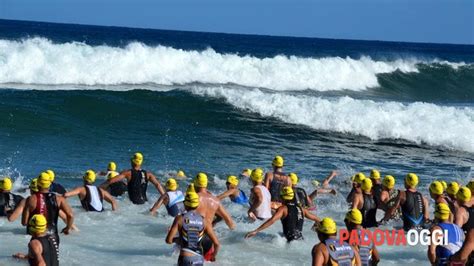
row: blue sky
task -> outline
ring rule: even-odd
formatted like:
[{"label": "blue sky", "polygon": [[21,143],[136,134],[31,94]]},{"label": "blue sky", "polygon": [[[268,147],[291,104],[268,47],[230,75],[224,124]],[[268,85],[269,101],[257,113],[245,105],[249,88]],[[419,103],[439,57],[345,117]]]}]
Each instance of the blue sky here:
[{"label": "blue sky", "polygon": [[468,0],[297,0],[142,0],[0,0],[0,18],[26,20],[135,27],[165,29],[238,33],[356,39],[451,43],[474,44],[474,0]]}]

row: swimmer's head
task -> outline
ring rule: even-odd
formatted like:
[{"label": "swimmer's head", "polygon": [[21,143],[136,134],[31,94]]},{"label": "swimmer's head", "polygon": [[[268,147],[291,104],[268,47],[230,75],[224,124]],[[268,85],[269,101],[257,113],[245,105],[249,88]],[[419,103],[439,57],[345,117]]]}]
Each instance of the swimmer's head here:
[{"label": "swimmer's head", "polygon": [[458,192],[460,187],[458,183],[456,182],[450,182],[448,185],[446,190],[447,194],[453,197],[455,197],[457,193]]},{"label": "swimmer's head", "polygon": [[441,221],[445,221],[448,220],[451,212],[449,206],[445,203],[438,203],[435,208],[435,212],[434,213],[435,217]]},{"label": "swimmer's head", "polygon": [[198,173],[194,180],[194,186],[197,188],[207,188],[208,184],[208,178],[206,174],[201,172],[202,173]]},{"label": "swimmer's head", "polygon": [[175,179],[171,178],[167,180],[166,185],[166,189],[169,191],[176,191],[178,187],[178,184]]},{"label": "swimmer's head", "polygon": [[85,183],[89,184],[93,184],[95,182],[96,178],[96,173],[92,170],[87,170],[83,176],[83,179]]},{"label": "swimmer's head", "polygon": [[417,175],[413,173],[409,173],[405,178],[405,187],[407,188],[411,188],[413,189],[417,187],[419,180]]},{"label": "swimmer's head", "polygon": [[388,189],[391,190],[395,185],[395,178],[393,176],[389,175],[387,175],[383,180],[382,185]]},{"label": "swimmer's head", "polygon": [[239,181],[237,177],[232,175],[230,176],[228,176],[227,179],[226,185],[230,187],[230,186],[235,187],[237,187],[239,183]]},{"label": "swimmer's head", "polygon": [[186,176],[183,170],[179,170],[176,175],[177,178],[185,178]]},{"label": "swimmer's head", "polygon": [[471,182],[470,180],[466,186],[468,188],[471,190],[471,194],[474,194],[474,180],[471,180]]},{"label": "swimmer's head", "polygon": [[297,175],[295,174],[297,173],[290,173],[289,175],[292,185],[295,186],[297,185],[299,180]]},{"label": "swimmer's head", "polygon": [[446,191],[448,187],[448,184],[443,180],[439,180],[439,181],[443,186],[444,190]]},{"label": "swimmer's head", "polygon": [[461,187],[457,193],[456,196],[456,198],[460,204],[463,204],[469,201],[470,201],[471,197],[471,190],[466,187]]},{"label": "swimmer's head", "polygon": [[375,180],[379,180],[381,177],[380,172],[378,170],[374,169],[372,169],[370,173],[370,178],[371,178]]},{"label": "swimmer's head", "polygon": [[291,186],[287,186],[283,187],[280,193],[281,198],[286,201],[288,202],[293,200],[294,198],[294,192]]},{"label": "swimmer's head", "polygon": [[51,178],[49,174],[45,172],[43,172],[38,176],[37,181],[38,190],[39,189],[49,189],[52,183]]},{"label": "swimmer's head", "polygon": [[47,221],[44,215],[40,214],[34,214],[30,219],[28,224],[29,226],[29,232],[34,235],[37,235],[45,233],[47,229]]},{"label": "swimmer's head", "polygon": [[3,191],[10,191],[12,189],[12,185],[13,187],[12,180],[8,177],[6,177],[1,180],[0,181],[0,190]]},{"label": "swimmer's head", "polygon": [[116,171],[117,169],[116,163],[112,161],[110,162],[109,163],[107,169],[109,171]]},{"label": "swimmer's head", "polygon": [[29,190],[30,188],[31,192],[35,193],[39,191],[37,183],[38,179],[36,178],[35,178],[31,180],[29,186]]},{"label": "swimmer's head", "polygon": [[370,178],[366,178],[362,180],[361,188],[363,192],[369,193],[371,191],[373,184],[372,185],[372,180]]},{"label": "swimmer's head", "polygon": [[284,166],[284,160],[282,156],[277,155],[277,157],[276,155],[272,162],[272,166],[275,167],[280,168]]},{"label": "swimmer's head", "polygon": [[187,209],[196,209],[199,205],[199,195],[195,192],[189,191],[191,192],[187,192],[185,196],[184,204]]},{"label": "swimmer's head", "polygon": [[135,166],[141,166],[143,163],[143,159],[144,159],[142,154],[138,152],[136,153],[135,153],[131,159],[132,164]]},{"label": "swimmer's head", "polygon": [[262,182],[263,180],[263,170],[261,168],[257,168],[252,171],[250,176],[253,182],[258,183]]},{"label": "swimmer's head", "polygon": [[436,197],[442,195],[444,193],[444,189],[442,183],[438,181],[435,181],[431,183],[429,187],[429,190],[432,197]]},{"label": "swimmer's head", "polygon": [[351,223],[355,225],[361,225],[362,223],[363,218],[362,214],[359,209],[353,208],[355,209],[351,209],[348,213],[347,211],[345,218],[346,225],[349,223]]},{"label": "swimmer's head", "polygon": [[321,240],[321,238],[325,239],[329,236],[335,236],[337,233],[337,227],[335,222],[332,218],[326,217],[322,219],[320,223],[316,225],[315,231],[318,233],[318,236]]},{"label": "swimmer's head", "polygon": [[51,177],[51,182],[54,182],[55,178],[55,174],[53,170],[49,169],[45,171],[48,175],[49,173],[50,179]]},{"label": "swimmer's head", "polygon": [[362,172],[358,172],[360,173],[355,174],[352,179],[353,183],[353,186],[356,187],[360,187],[362,185],[362,181],[367,178],[366,177]]}]

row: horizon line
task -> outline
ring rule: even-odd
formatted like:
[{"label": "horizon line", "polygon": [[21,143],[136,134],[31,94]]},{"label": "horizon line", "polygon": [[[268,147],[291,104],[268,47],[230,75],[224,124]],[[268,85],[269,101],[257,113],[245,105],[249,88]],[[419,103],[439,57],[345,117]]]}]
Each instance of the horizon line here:
[{"label": "horizon line", "polygon": [[169,31],[191,33],[204,33],[228,35],[233,35],[256,36],[262,37],[281,38],[288,38],[311,39],[327,40],[344,41],[376,42],[395,43],[413,44],[432,45],[444,45],[467,46],[474,46],[474,43],[470,44],[462,43],[452,43],[430,42],[403,41],[389,40],[365,39],[336,38],[309,36],[276,35],[268,34],[244,33],[229,32],[211,31],[199,31],[176,29],[153,28],[143,27],[120,26],[114,25],[108,25],[86,24],[78,23],[56,22],[46,21],[26,20],[8,19],[0,18],[0,21],[13,21],[31,23],[57,24],[66,25],[88,26],[95,27],[105,27],[116,28],[133,29],[148,30],[165,31]]}]

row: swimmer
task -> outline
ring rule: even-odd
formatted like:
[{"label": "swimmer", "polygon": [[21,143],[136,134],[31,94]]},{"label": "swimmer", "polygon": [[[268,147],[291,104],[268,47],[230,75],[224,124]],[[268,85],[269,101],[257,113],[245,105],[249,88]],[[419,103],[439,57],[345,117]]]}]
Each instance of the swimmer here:
[{"label": "swimmer", "polygon": [[[117,182],[113,183],[108,186],[107,190],[112,196],[117,197],[123,195],[127,190],[127,184],[125,179],[124,178],[121,182]],[[102,171],[98,173],[98,175],[105,176],[106,176],[107,180],[111,179],[119,175],[117,171],[117,167],[116,163],[112,161],[108,164],[106,172]]]},{"label": "swimmer", "polygon": [[166,185],[165,185],[167,192],[160,197],[150,210],[151,215],[156,216],[157,210],[164,204],[166,208],[168,215],[175,217],[178,215],[183,214],[185,210],[183,202],[185,198],[183,193],[178,188],[178,184],[175,179],[171,178],[167,180]]},{"label": "swimmer", "polygon": [[337,191],[334,189],[329,188],[329,184],[332,179],[337,176],[338,172],[334,170],[323,180],[323,183],[321,187],[319,182],[315,180],[313,180],[313,184],[316,188],[309,196],[312,202],[319,194],[329,194],[336,195]]},{"label": "swimmer", "polygon": [[283,172],[284,160],[282,156],[277,156],[273,159],[272,163],[273,171],[266,173],[265,178],[265,185],[269,191],[271,195],[272,206],[271,206],[274,211],[282,204],[282,200],[280,194],[281,189],[286,186],[291,186],[291,181],[289,177]]},{"label": "swimmer", "polygon": [[161,195],[165,194],[165,192],[159,181],[157,179],[151,172],[146,171],[141,168],[143,161],[143,155],[140,153],[135,153],[131,159],[131,169],[123,171],[117,176],[113,178],[109,179],[101,185],[101,188],[106,189],[112,184],[119,182],[126,179],[127,183],[128,193],[129,197],[133,204],[139,205],[143,204],[148,201],[147,192],[148,182],[152,183]]},{"label": "swimmer", "polygon": [[246,178],[250,178],[250,177],[252,170],[250,169],[243,169],[239,176],[242,179]]},{"label": "swimmer", "polygon": [[52,192],[56,193],[60,195],[64,195],[67,191],[62,185],[56,182],[55,181],[55,174],[53,170],[48,169],[48,170],[44,171],[50,176],[52,182],[50,188],[50,192]]},{"label": "swimmer", "polygon": [[401,213],[399,208],[392,212],[391,209],[396,207],[397,200],[400,194],[400,190],[395,188],[395,179],[392,175],[388,175],[383,178],[382,187],[383,189],[380,196],[380,206],[377,207],[382,210],[386,213],[384,217],[380,223],[384,223],[391,219],[399,219]]},{"label": "swimmer", "polygon": [[239,183],[238,177],[234,176],[228,176],[226,184],[227,189],[228,190],[217,196],[218,199],[222,201],[224,199],[228,197],[229,197],[232,202],[243,205],[248,205],[249,202],[247,197],[245,193],[238,187]]},{"label": "swimmer", "polygon": [[183,180],[187,178],[183,170],[178,170],[176,174],[176,179]]},{"label": "swimmer", "polygon": [[467,234],[462,247],[456,254],[451,257],[450,258],[450,266],[455,266],[474,265],[474,228],[471,228]]},{"label": "swimmer", "polygon": [[[464,234],[461,228],[455,224],[450,221],[451,217],[451,211],[446,203],[438,203],[435,208],[435,224],[430,230],[433,237],[439,241],[441,237],[447,237],[447,245],[438,245],[435,240],[428,248],[428,258],[432,265],[448,265],[449,259],[454,254],[461,249],[464,239]],[[446,236],[443,235],[445,231],[448,232]]]},{"label": "swimmer", "polygon": [[344,241],[342,245],[337,237],[337,226],[333,219],[326,216],[314,229],[317,233],[320,242],[312,248],[312,266],[318,266],[333,265],[362,266],[361,261],[357,250]]},{"label": "swimmer", "polygon": [[456,213],[457,208],[459,207],[456,200],[456,195],[460,188],[458,183],[456,182],[449,182],[451,183],[447,184],[446,192],[447,196],[445,198],[447,201],[451,211],[453,214]]},{"label": "swimmer", "polygon": [[352,204],[357,194],[358,195],[362,195],[361,185],[363,180],[367,178],[366,177],[363,173],[359,172],[351,178],[352,182],[352,188],[346,199],[346,201],[350,204]]},{"label": "swimmer", "polygon": [[[434,200],[435,204],[435,205],[441,203],[448,204],[448,201],[446,200],[444,188],[441,182],[437,181],[435,181],[430,184],[429,189],[430,195],[433,200]],[[454,218],[454,216],[452,213],[450,216],[450,222],[453,222]]]},{"label": "swimmer", "polygon": [[36,214],[44,214],[48,222],[47,231],[48,229],[48,234],[51,234],[55,236],[59,245],[59,237],[57,223],[60,211],[64,211],[66,218],[66,226],[61,232],[67,235],[74,227],[74,216],[71,208],[64,197],[49,191],[52,182],[49,174],[42,172],[37,179],[37,184],[38,192],[28,197],[22,215],[22,223],[29,231],[29,225],[28,223],[32,216]]},{"label": "swimmer", "polygon": [[297,185],[299,181],[298,176],[294,173],[290,173],[289,176],[291,180],[292,184],[292,187],[295,193],[295,200],[297,204],[305,208],[313,210],[315,209],[315,206],[312,200],[307,194],[305,190],[303,188],[297,187]]},{"label": "swimmer", "polygon": [[30,265],[35,266],[39,265],[52,266],[59,266],[59,247],[58,243],[54,237],[47,234],[47,221],[45,217],[41,214],[34,214],[29,221],[29,231],[32,236],[28,245],[28,254],[18,253],[12,256],[15,258],[22,259],[27,259]]},{"label": "swimmer", "polygon": [[297,204],[295,200],[295,194],[293,189],[289,186],[283,188],[281,192],[280,192],[283,202],[282,206],[280,206],[272,217],[256,229],[246,234],[245,238],[249,238],[254,236],[258,233],[269,227],[273,224],[278,220],[281,220],[282,225],[283,229],[283,233],[289,243],[294,240],[303,240],[303,233],[304,218],[310,219],[315,222],[320,222],[319,218],[308,210]]},{"label": "swimmer", "polygon": [[12,180],[8,177],[4,177],[0,182],[0,217],[7,217],[8,221],[11,222],[15,221],[20,215],[24,207],[26,200],[22,196],[11,193],[13,186]]},{"label": "swimmer", "polygon": [[66,198],[75,196],[79,197],[82,207],[87,211],[102,212],[104,209],[103,204],[103,200],[104,200],[110,203],[113,211],[117,210],[117,204],[114,198],[105,190],[94,185],[93,185],[96,179],[96,175],[93,170],[89,170],[85,172],[83,177],[84,185],[76,188],[71,191],[66,193],[65,196]]},{"label": "swimmer", "polygon": [[[346,215],[344,221],[345,225],[349,232],[356,230],[358,234],[360,240],[359,245],[355,244],[353,246],[359,254],[362,265],[371,265],[376,266],[380,260],[380,256],[376,247],[368,238],[365,234],[366,239],[362,239],[361,231],[362,227],[363,217],[362,213],[357,209],[351,209]],[[368,244],[362,244],[364,243],[370,243]]]},{"label": "swimmer", "polygon": [[361,189],[363,193],[358,193],[354,194],[354,199],[352,203],[352,209],[357,209],[361,211],[363,218],[362,227],[366,228],[377,227],[378,225],[376,220],[376,216],[377,206],[374,197],[372,193],[372,182],[370,178],[366,178],[362,180]]},{"label": "swimmer", "polygon": [[459,207],[455,215],[455,223],[462,228],[464,232],[468,233],[470,229],[474,228],[474,206],[469,205],[471,198],[471,190],[466,187],[461,187],[456,195],[457,201]]},{"label": "swimmer", "polygon": [[[186,212],[175,217],[172,225],[166,237],[166,243],[171,244],[175,243],[179,245],[181,249],[178,261],[178,266],[198,265],[204,265],[203,239],[206,234],[212,243],[214,250],[209,260],[214,262],[220,248],[220,244],[214,231],[211,223],[206,219],[196,210],[201,203],[198,194],[190,189],[186,194],[184,205],[186,209]],[[179,233],[179,237],[174,237]]]},{"label": "swimmer", "polygon": [[266,187],[262,185],[263,179],[263,171],[261,168],[257,168],[252,171],[250,177],[253,184],[251,191],[249,203],[250,203],[250,207],[247,213],[250,220],[266,220],[272,217],[271,208],[271,197],[270,193]]},{"label": "swimmer", "polygon": [[417,175],[413,173],[409,173],[405,178],[404,183],[406,191],[400,191],[400,195],[394,208],[391,209],[388,215],[392,215],[395,213],[396,209],[400,207],[402,211],[403,229],[406,231],[417,228],[425,228],[425,223],[429,222],[429,204],[427,199],[416,189],[419,181]]},{"label": "swimmer", "polygon": [[380,201],[381,193],[383,189],[381,179],[381,175],[379,171],[375,169],[372,169],[370,173],[370,178],[372,182],[372,192],[375,202],[378,205],[376,206],[380,206]]}]

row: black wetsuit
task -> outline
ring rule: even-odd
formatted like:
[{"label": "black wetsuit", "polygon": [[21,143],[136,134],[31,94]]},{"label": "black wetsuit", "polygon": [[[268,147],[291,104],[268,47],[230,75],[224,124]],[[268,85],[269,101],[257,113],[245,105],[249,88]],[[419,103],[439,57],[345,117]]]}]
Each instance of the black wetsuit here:
[{"label": "black wetsuit", "polygon": [[380,201],[381,194],[383,190],[382,184],[375,184],[375,182],[372,188],[373,194],[373,195],[375,202],[378,205],[376,206],[381,206]]},{"label": "black wetsuit", "polygon": [[147,173],[145,170],[139,170],[131,169],[131,178],[127,185],[129,197],[133,204],[141,205],[147,202],[147,197],[146,193],[148,184]]},{"label": "black wetsuit", "polygon": [[[91,204],[93,199],[92,198],[89,186],[85,185],[87,186],[84,186],[86,190],[86,196],[81,202],[82,207],[87,211],[103,212],[103,204],[101,204],[101,207],[97,209]],[[103,195],[101,189],[95,186],[92,186],[96,188],[98,193],[99,199],[94,199],[100,201],[100,203],[103,203]]]},{"label": "black wetsuit", "polygon": [[61,185],[58,183],[53,182],[50,187],[50,190],[48,191],[52,192],[62,195],[63,195],[67,192],[65,188]]},{"label": "black wetsuit", "polygon": [[302,233],[304,221],[304,215],[302,207],[295,202],[287,203],[288,213],[286,217],[281,219],[282,224],[283,228],[283,232],[288,242],[295,240],[303,239]]},{"label": "black wetsuit", "polygon": [[377,206],[373,197],[374,196],[363,193],[364,203],[362,209],[360,210],[363,216],[363,218],[362,227],[366,228],[375,227],[377,226],[376,216]]},{"label": "black wetsuit", "polygon": [[[49,235],[44,235],[46,236],[38,237],[32,237],[31,241],[32,240],[37,240],[41,243],[42,247],[42,257],[46,265],[47,266],[58,266],[59,264],[59,246],[55,238]],[[32,265],[37,265],[36,261],[30,258],[29,260],[29,264]]]},{"label": "black wetsuit", "polygon": [[0,217],[4,217],[10,215],[16,208],[23,198],[24,197],[8,192],[4,192],[0,194]]},{"label": "black wetsuit", "polygon": [[417,191],[413,192],[406,190],[406,198],[405,203],[401,206],[403,219],[403,227],[405,231],[407,231],[413,228],[419,228],[423,227],[425,222],[424,217],[424,210],[425,206],[424,205],[423,196]]},{"label": "black wetsuit", "polygon": [[[37,193],[32,196],[36,198],[37,202],[36,203],[36,207],[30,214],[29,220],[33,215],[38,214],[43,214],[48,222],[47,230],[48,234],[50,234],[56,237],[58,243],[59,245],[59,237],[57,225],[58,221],[59,213],[59,207],[57,201],[56,194],[51,192],[47,193]],[[27,225],[27,230],[29,229]]]},{"label": "black wetsuit", "polygon": [[306,208],[310,206],[310,202],[308,202],[308,197],[306,192],[303,188],[295,187],[294,189],[296,193],[295,192],[295,197],[297,204],[305,208]]},{"label": "black wetsuit", "polygon": [[474,206],[470,207],[467,207],[463,205],[461,207],[465,209],[469,216],[468,220],[466,222],[462,227],[463,231],[467,234],[470,230],[474,228]]},{"label": "black wetsuit", "polygon": [[123,195],[127,190],[127,184],[122,181],[120,181],[112,184],[108,187],[108,191],[111,195],[115,197]]}]

